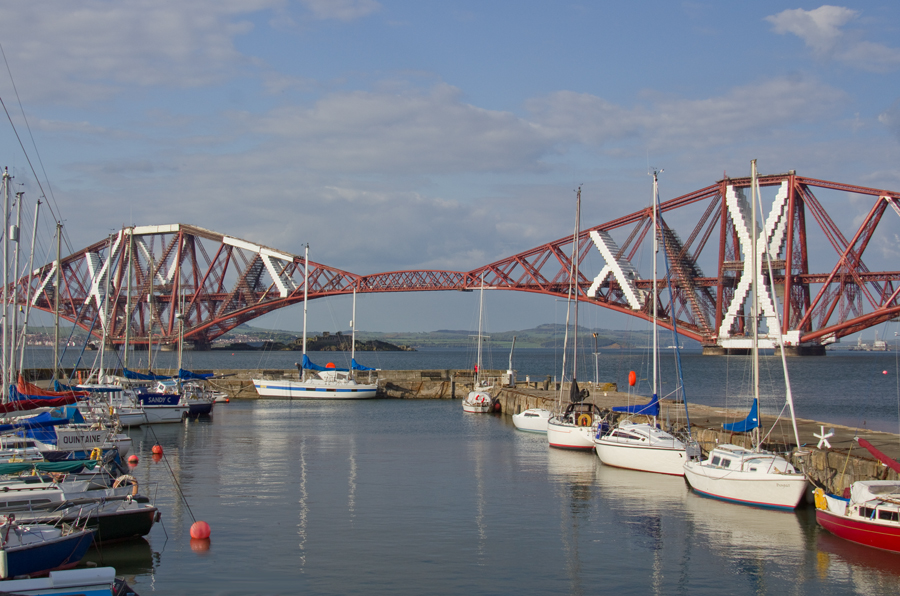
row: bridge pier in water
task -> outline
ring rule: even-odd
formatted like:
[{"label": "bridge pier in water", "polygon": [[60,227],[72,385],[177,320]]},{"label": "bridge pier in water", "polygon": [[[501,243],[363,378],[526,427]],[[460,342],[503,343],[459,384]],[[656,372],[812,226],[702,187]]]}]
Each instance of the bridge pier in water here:
[{"label": "bridge pier in water", "polygon": [[[785,355],[790,357],[795,356],[826,356],[826,350],[824,345],[801,345],[799,346],[785,346]],[[751,355],[751,348],[728,348],[717,345],[703,346],[702,355],[707,356]],[[777,347],[774,351],[775,356],[779,354],[779,350]]]}]

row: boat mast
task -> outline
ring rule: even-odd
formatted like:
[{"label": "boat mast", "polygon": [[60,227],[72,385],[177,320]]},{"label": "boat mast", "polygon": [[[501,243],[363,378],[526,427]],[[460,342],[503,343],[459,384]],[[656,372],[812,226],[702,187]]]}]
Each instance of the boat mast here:
[{"label": "boat mast", "polygon": [[127,267],[126,271],[127,279],[126,313],[125,320],[124,355],[123,368],[127,369],[129,362],[129,351],[132,308],[131,310],[132,287],[133,259],[133,242],[134,228],[132,225],[128,234],[129,240],[127,250]]},{"label": "boat mast", "polygon": [[53,370],[53,376],[54,380],[58,380],[59,364],[59,343],[60,339],[59,326],[59,297],[61,289],[61,232],[62,224],[58,220],[56,226],[57,254],[55,276],[54,309],[54,347]]},{"label": "boat mast", "polygon": [[[799,438],[799,434],[794,410],[794,406],[792,396],[792,391],[786,359],[784,343],[781,322],[778,316],[778,310],[776,307],[775,312],[775,318],[778,324],[777,335],[778,342],[781,358],[786,391],[786,400],[788,404],[791,416],[792,426],[798,450],[799,451],[801,444]],[[768,239],[766,239],[766,261],[770,287],[775,288],[774,277],[768,247]],[[759,198],[758,179],[757,181],[756,193]]]},{"label": "boat mast", "polygon": [[[752,273],[751,282],[752,303],[751,314],[753,335],[752,352],[753,374],[753,389],[754,401],[758,409],[759,391],[759,358],[758,335],[758,310],[757,241],[756,200],[757,170],[756,159],[752,159],[751,164],[751,268]],[[760,432],[758,423],[755,428],[756,440],[755,448],[759,449]]]},{"label": "boat mast", "polygon": [[482,360],[483,316],[484,279],[485,272],[482,270],[481,279],[479,309],[479,322],[477,344],[477,357],[473,388],[477,389],[479,377],[482,373]]},{"label": "boat mast", "polygon": [[353,292],[352,313],[352,317],[350,322],[351,328],[351,377],[355,376],[355,371],[353,371],[353,364],[355,357],[355,324],[356,318],[355,314],[356,310],[356,287],[354,284]]},{"label": "boat mast", "polygon": [[9,362],[9,375],[11,383],[17,382],[15,353],[16,349],[16,341],[18,326],[18,310],[15,305],[16,297],[18,293],[18,282],[20,244],[21,206],[23,199],[24,192],[16,192],[16,206],[17,210],[16,219],[16,223],[9,231],[10,241],[15,243],[13,273],[14,277],[13,281],[14,285],[12,300],[12,320],[10,329]]},{"label": "boat mast", "polygon": [[[657,264],[659,247],[658,244],[658,235],[659,231],[657,206],[658,200],[658,172],[654,170],[653,177],[652,220],[653,231],[652,270],[652,298],[653,302],[652,309],[653,322],[652,353],[652,365],[653,369],[652,376],[653,380],[652,395],[652,402],[658,402],[658,311],[657,278]],[[653,425],[656,425],[655,415]]]},{"label": "boat mast", "polygon": [[[28,282],[27,287],[30,292],[33,277],[34,269],[33,265],[39,213],[40,199],[36,202],[31,244],[31,248],[30,252]],[[24,369],[24,355],[26,342],[28,322],[31,308],[31,301],[26,292],[26,304],[21,337],[21,346],[19,366],[20,370]]]},{"label": "boat mast", "polygon": [[148,303],[149,320],[148,329],[148,374],[152,374],[152,338],[153,314],[153,283],[155,272],[154,258],[153,260],[152,254],[149,259],[149,290],[147,299]]},{"label": "boat mast", "polygon": [[302,354],[305,360],[307,345],[307,316],[308,294],[308,281],[309,277],[308,260],[309,246],[307,242],[305,249],[304,262],[304,289],[303,312],[303,323],[302,346]]},{"label": "boat mast", "polygon": [[179,311],[176,317],[178,319],[179,327],[178,350],[178,354],[177,358],[178,362],[178,374],[180,378],[183,361],[183,350],[184,328],[184,321],[185,311],[184,313],[185,302],[181,281],[179,276],[178,284],[179,306]]},{"label": "boat mast", "polygon": [[112,241],[113,235],[108,236],[107,257],[105,265],[101,268],[101,272],[105,272],[104,289],[100,306],[99,316],[101,323],[101,337],[100,356],[98,376],[97,380],[98,384],[104,382],[105,372],[105,354],[107,338],[108,310],[109,276],[112,259],[113,246]]},{"label": "boat mast", "polygon": [[[574,271],[572,288],[575,294],[574,311],[573,352],[573,361],[572,388],[573,391],[577,388],[578,325],[579,305],[579,259],[580,237],[580,217],[581,195],[581,186],[579,186],[576,195],[576,213],[573,255],[573,271]],[[577,397],[574,392],[571,397]]]},{"label": "boat mast", "polygon": [[8,257],[9,231],[8,223],[9,205],[9,183],[10,177],[7,167],[2,175],[4,195],[4,210],[3,214],[5,231],[3,235],[3,287],[2,298],[3,302],[2,325],[2,364],[2,389],[3,403],[7,403],[9,399],[9,368],[7,362],[7,358],[9,342],[9,291],[8,287],[9,269]]}]

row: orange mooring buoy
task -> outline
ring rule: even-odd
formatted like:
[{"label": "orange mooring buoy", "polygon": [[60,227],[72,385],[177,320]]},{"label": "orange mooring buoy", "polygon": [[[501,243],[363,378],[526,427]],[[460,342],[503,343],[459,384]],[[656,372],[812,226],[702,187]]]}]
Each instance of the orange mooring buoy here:
[{"label": "orange mooring buoy", "polygon": [[631,371],[629,372],[628,381],[630,386],[635,386],[637,378],[636,376],[636,372],[635,371]]},{"label": "orange mooring buoy", "polygon": [[133,454],[129,456],[127,460],[129,464],[135,464],[139,463],[139,459],[137,455]]},{"label": "orange mooring buoy", "polygon": [[201,540],[209,538],[211,532],[209,524],[203,521],[197,521],[191,526],[190,530],[190,534],[191,538]]},{"label": "orange mooring buoy", "polygon": [[161,446],[157,444],[152,447],[151,451],[153,454],[157,454],[161,455],[163,454],[163,450]]}]

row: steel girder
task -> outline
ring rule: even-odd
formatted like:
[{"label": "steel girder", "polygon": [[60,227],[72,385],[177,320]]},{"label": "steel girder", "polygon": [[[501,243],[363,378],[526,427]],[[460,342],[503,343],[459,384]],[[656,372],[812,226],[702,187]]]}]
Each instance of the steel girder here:
[{"label": "steel girder", "polygon": [[[176,224],[127,228],[60,260],[60,316],[101,337],[104,327],[110,344],[131,343],[176,342],[182,320],[186,340],[202,346],[255,317],[304,300],[303,257],[194,226]],[[775,187],[782,193],[780,211],[767,214],[762,230],[778,243],[767,253],[774,270],[774,292],[763,279],[782,333],[788,342],[825,343],[900,315],[900,271],[870,271],[863,258],[886,214],[900,217],[900,194],[893,192],[800,177],[790,173],[759,178],[760,187]],[[671,329],[673,318],[681,333],[710,346],[749,330],[742,286],[748,229],[742,214],[749,178],[725,178],[706,188],[660,203],[658,242],[667,259],[672,290],[670,300],[663,272],[656,285],[660,324]],[[470,290],[478,288],[483,273],[486,287],[567,297],[574,238],[565,237],[471,271],[417,270],[358,275],[310,261],[308,299],[358,292]],[[631,263],[652,230],[651,206],[585,230],[579,236],[578,300],[650,320],[653,281],[639,274],[620,280],[614,274],[595,281],[596,271],[585,271],[586,262],[598,238],[624,237],[609,258],[621,263]],[[812,191],[817,188],[876,199],[854,234],[843,234]],[[35,308],[53,313],[55,292],[53,261],[15,284],[14,297],[19,304],[30,298]],[[812,239],[820,245],[823,237],[834,252],[830,269],[810,272],[808,247]],[[680,234],[667,222],[681,220],[689,208],[697,211],[694,223]]]}]

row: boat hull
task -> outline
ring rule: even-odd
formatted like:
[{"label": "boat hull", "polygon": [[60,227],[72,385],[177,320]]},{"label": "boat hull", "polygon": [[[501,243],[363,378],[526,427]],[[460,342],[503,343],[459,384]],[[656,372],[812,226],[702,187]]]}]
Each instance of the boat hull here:
[{"label": "boat hull", "polygon": [[214,401],[188,400],[189,407],[188,416],[192,418],[196,418],[202,416],[210,416],[212,413]]},{"label": "boat hull", "polygon": [[807,484],[806,476],[799,474],[767,474],[743,473],[735,470],[719,469],[711,469],[694,462],[689,462],[684,465],[684,476],[694,491],[704,496],[750,506],[776,509],[791,510],[796,508],[804,494]]},{"label": "boat hull", "polygon": [[375,398],[377,393],[377,385],[365,385],[352,383],[340,384],[316,383],[286,380],[275,380],[253,379],[254,386],[259,396],[264,397],[290,399],[311,399],[350,400]]},{"label": "boat hull", "polygon": [[878,549],[900,553],[900,524],[895,524],[878,523],[874,521],[866,521],[836,514],[822,509],[816,509],[816,522],[823,528],[836,536],[849,541]]},{"label": "boat hull", "polygon": [[585,451],[592,451],[594,448],[594,429],[590,426],[580,426],[565,423],[555,422],[551,419],[548,423],[547,433],[548,443],[551,447],[562,449]]},{"label": "boat hull", "polygon": [[518,431],[545,434],[547,433],[550,414],[549,410],[537,409],[530,409],[512,416],[513,422]]},{"label": "boat hull", "polygon": [[26,596],[114,596],[133,593],[124,581],[115,577],[115,569],[111,567],[101,567],[103,568],[62,570],[50,572],[48,577],[11,580],[7,580],[2,583],[3,592]]},{"label": "boat hull", "polygon": [[629,445],[601,439],[594,439],[595,447],[600,461],[605,465],[626,469],[677,476],[684,476],[684,464],[686,460],[685,448]]},{"label": "boat hull", "polygon": [[93,530],[81,530],[65,536],[5,547],[6,560],[5,577],[13,577],[25,575],[41,575],[57,569],[68,569],[77,565],[85,555],[93,540]]},{"label": "boat hull", "polygon": [[464,398],[462,403],[463,411],[467,413],[491,413],[494,409],[494,401],[490,394],[485,391],[472,391]]},{"label": "boat hull", "polygon": [[181,422],[188,412],[190,408],[186,405],[180,405],[176,406],[145,406],[141,408],[144,419],[143,424],[161,424]]}]

